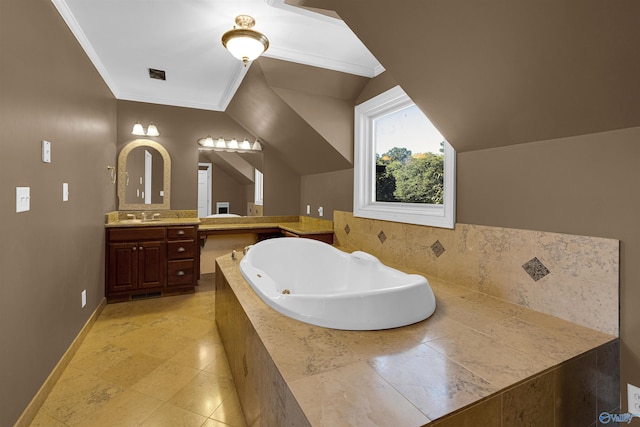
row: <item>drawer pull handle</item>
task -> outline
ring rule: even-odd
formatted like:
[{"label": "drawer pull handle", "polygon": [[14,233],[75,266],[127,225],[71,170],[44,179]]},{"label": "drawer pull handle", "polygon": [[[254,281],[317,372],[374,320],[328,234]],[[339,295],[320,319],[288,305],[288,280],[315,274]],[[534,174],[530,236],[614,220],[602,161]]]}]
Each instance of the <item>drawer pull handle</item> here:
[{"label": "drawer pull handle", "polygon": [[177,233],[177,235],[181,236],[185,234],[185,231],[183,230],[178,230]]},{"label": "drawer pull handle", "polygon": [[177,250],[178,253],[181,253],[186,251],[187,250],[183,247],[179,247]]},{"label": "drawer pull handle", "polygon": [[184,276],[185,274],[185,272],[181,270],[177,272],[177,276]]},{"label": "drawer pull handle", "polygon": [[136,249],[138,248],[134,246],[132,249],[134,251],[138,250]]}]

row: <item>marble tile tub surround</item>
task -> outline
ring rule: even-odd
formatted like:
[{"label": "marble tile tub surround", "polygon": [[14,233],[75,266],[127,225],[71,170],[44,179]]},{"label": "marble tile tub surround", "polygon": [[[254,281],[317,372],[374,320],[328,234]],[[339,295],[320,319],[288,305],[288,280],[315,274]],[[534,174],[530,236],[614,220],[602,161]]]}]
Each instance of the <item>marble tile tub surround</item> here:
[{"label": "marble tile tub surround", "polygon": [[[439,304],[435,314],[425,321],[402,328],[379,331],[340,331],[309,325],[286,317],[268,307],[255,293],[241,275],[238,261],[226,256],[216,259],[216,321],[248,425],[335,426],[339,425],[420,426],[427,425],[458,426],[484,425],[479,420],[499,421],[495,426],[595,426],[598,413],[618,408],[618,340],[611,335],[528,309],[474,290],[429,277]],[[529,398],[533,392],[545,394],[545,399]]]},{"label": "marble tile tub surround", "polygon": [[347,251],[362,250],[372,254],[388,264],[411,270],[478,291],[544,313],[613,335],[619,336],[619,241],[611,239],[463,224],[457,224],[453,230],[353,217],[352,212],[334,211],[335,245]]}]

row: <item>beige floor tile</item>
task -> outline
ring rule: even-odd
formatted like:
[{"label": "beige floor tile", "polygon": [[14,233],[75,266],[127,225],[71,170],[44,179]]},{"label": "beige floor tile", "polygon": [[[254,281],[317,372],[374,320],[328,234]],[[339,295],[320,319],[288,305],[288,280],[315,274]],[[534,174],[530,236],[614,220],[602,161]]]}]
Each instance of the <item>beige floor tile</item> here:
[{"label": "beige floor tile", "polygon": [[39,411],[33,421],[30,425],[32,427],[65,427],[68,425],[61,422],[43,412],[44,411]]},{"label": "beige floor tile", "polygon": [[207,372],[201,371],[198,375],[172,397],[169,402],[181,408],[209,417],[222,402],[226,398],[232,393],[235,393],[235,387],[231,379]]},{"label": "beige floor tile", "polygon": [[245,427],[246,425],[245,420],[238,397],[236,393],[230,393],[228,397],[223,401],[210,417],[213,420],[218,421],[236,427]]},{"label": "beige floor tile", "polygon": [[72,368],[67,368],[58,382],[54,387],[40,410],[53,418],[69,425],[74,425],[86,419],[106,405],[114,398],[125,391],[124,387],[104,380],[100,378]]},{"label": "beige floor tile", "polygon": [[203,416],[183,409],[167,403],[165,403],[140,425],[140,427],[201,427],[207,420],[207,418]]},{"label": "beige floor tile", "polygon": [[161,401],[133,390],[128,389],[114,398],[100,409],[77,425],[80,427],[133,427],[137,426],[151,415],[156,409],[162,405]]},{"label": "beige floor tile", "polygon": [[141,353],[134,353],[133,355],[110,368],[99,375],[100,378],[120,385],[124,387],[130,387],[152,372],[163,363],[162,359],[155,358]]},{"label": "beige floor tile", "polygon": [[[213,280],[208,280],[198,287],[195,294],[111,304],[105,307],[31,425],[37,427],[89,426],[93,427],[152,426],[156,427],[175,426],[241,427],[245,425],[226,357],[214,320],[215,296]],[[217,419],[209,419],[215,412]]]},{"label": "beige floor tile", "polygon": [[173,362],[198,369],[204,369],[215,360],[222,357],[226,358],[222,345],[218,340],[206,337],[198,340],[194,340],[180,349],[172,358],[168,359]]},{"label": "beige floor tile", "polygon": [[189,367],[168,361],[159,366],[139,381],[131,386],[132,389],[156,398],[166,402],[183,387],[189,383],[200,371]]}]

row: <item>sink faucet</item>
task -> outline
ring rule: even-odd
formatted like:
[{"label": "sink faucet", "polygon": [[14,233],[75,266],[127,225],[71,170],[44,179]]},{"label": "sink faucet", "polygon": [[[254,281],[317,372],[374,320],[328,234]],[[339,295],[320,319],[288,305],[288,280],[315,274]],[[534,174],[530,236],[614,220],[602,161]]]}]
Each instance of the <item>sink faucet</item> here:
[{"label": "sink faucet", "polygon": [[136,220],[136,218],[135,213],[131,214],[127,214],[127,218],[134,220]]},{"label": "sink faucet", "polygon": [[249,246],[245,246],[243,250],[243,255],[246,255],[248,252],[253,246],[254,245],[247,245]]}]

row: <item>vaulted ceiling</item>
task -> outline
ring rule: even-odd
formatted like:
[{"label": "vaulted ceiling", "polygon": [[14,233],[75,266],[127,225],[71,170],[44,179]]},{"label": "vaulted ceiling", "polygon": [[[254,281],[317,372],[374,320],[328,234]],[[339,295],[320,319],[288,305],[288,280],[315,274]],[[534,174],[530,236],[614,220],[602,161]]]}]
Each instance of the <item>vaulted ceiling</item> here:
[{"label": "vaulted ceiling", "polygon": [[340,16],[459,152],[590,133],[640,125],[640,2],[633,0],[524,0],[520,1],[416,0],[287,0],[290,4],[325,9]]},{"label": "vaulted ceiling", "polygon": [[[464,0],[261,0],[158,2],[94,0],[53,0],[117,98],[139,101],[224,111],[301,175],[351,168],[353,159],[353,107],[377,79],[400,84],[458,152],[490,148],[636,126],[640,126],[640,6],[638,0],[486,0],[479,2]],[[249,11],[256,16],[256,27],[271,38],[271,46],[265,55],[246,68],[225,51],[218,39],[232,24],[236,14]],[[167,82],[151,81],[146,73],[148,67],[167,68]]]}]

